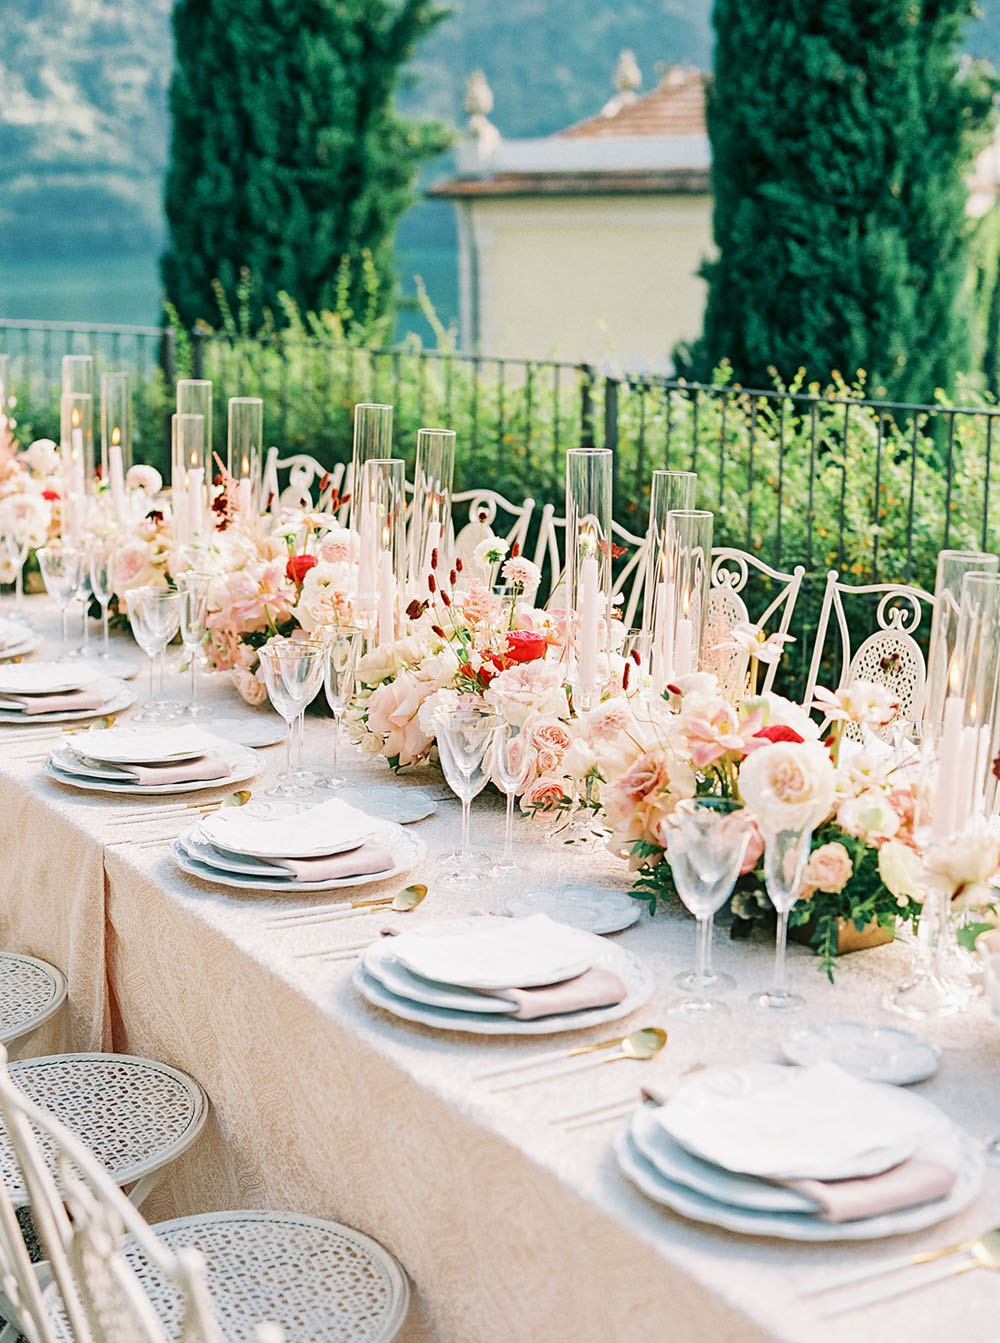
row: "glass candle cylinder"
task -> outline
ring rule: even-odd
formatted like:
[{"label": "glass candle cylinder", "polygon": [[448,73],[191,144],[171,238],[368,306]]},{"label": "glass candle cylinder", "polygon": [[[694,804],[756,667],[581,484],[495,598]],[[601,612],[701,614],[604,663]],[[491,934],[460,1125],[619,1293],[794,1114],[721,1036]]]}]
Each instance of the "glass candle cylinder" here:
[{"label": "glass candle cylinder", "polygon": [[6,353],[0,353],[0,428],[4,427],[7,422],[11,394],[10,381],[10,356]]},{"label": "glass candle cylinder", "polygon": [[567,608],[573,613],[572,634],[568,648],[568,679],[580,709],[596,702],[608,678],[608,663],[611,574],[613,455],[610,449],[571,449],[566,454],[566,546],[565,561]]},{"label": "glass candle cylinder", "polygon": [[175,537],[179,544],[188,545],[204,530],[208,496],[205,467],[204,418],[194,414],[174,414],[171,421],[172,433],[172,508]]},{"label": "glass candle cylinder", "polygon": [[63,533],[72,545],[79,545],[82,538],[87,492],[94,477],[94,460],[92,396],[85,393],[63,393],[60,399],[60,452],[63,488],[62,510]]},{"label": "glass candle cylinder", "polygon": [[455,431],[423,428],[418,431],[409,543],[409,590],[412,596],[422,598],[433,551],[438,549],[440,566],[446,573],[450,568],[450,543],[451,499],[456,439]]},{"label": "glass candle cylinder", "polygon": [[360,545],[358,584],[359,627],[366,629],[370,645],[389,643],[397,637],[400,629],[401,597],[406,577],[405,498],[405,461],[396,458],[368,459],[362,468],[360,498],[358,502]]},{"label": "glass candle cylinder", "polygon": [[[962,578],[956,646],[952,658],[951,683],[960,680],[961,726],[956,734],[949,721],[949,732],[940,734],[939,791],[943,804],[953,810],[948,834],[964,829],[969,815],[984,813],[988,794],[992,801],[992,767],[997,700],[997,684],[1000,671],[1000,573],[968,572]],[[951,711],[951,684],[944,717]]]},{"label": "glass candle cylinder", "polygon": [[[665,537],[665,557],[667,578],[672,587],[671,609],[662,613],[667,622],[662,645],[669,650],[669,661],[662,665],[663,686],[657,687],[660,691],[672,680],[697,671],[700,666],[709,592],[714,515],[705,510],[674,510],[668,513]],[[658,623],[654,620],[654,647],[660,637]]]},{"label": "glass candle cylinder", "polygon": [[[644,600],[642,626],[643,636],[640,648],[644,668],[654,676],[654,685],[658,677],[661,681],[665,658],[669,662],[669,651],[663,643],[656,645],[653,641],[654,624],[658,626],[661,639],[667,639],[668,613],[666,609],[672,599],[672,584],[669,580],[666,541],[667,516],[672,511],[693,509],[695,503],[697,476],[692,472],[657,470],[652,474],[649,518],[645,543],[646,553],[643,593]],[[662,692],[662,684],[656,688]]]},{"label": "glass candle cylinder", "polygon": [[998,556],[972,551],[944,550],[938,554],[935,588],[935,601],[928,652],[928,676],[924,702],[923,731],[936,741],[942,728],[950,667],[957,644],[961,593],[963,578],[969,572],[996,573],[998,568]]},{"label": "glass candle cylinder", "polygon": [[263,433],[263,402],[261,398],[240,397],[228,399],[227,469],[237,482],[237,505],[242,518],[256,518],[267,501],[261,500],[263,461],[262,449]]},{"label": "glass candle cylinder", "polygon": [[354,409],[354,429],[350,492],[349,525],[355,528],[359,527],[359,517],[356,505],[364,464],[370,460],[384,460],[390,458],[392,449],[393,406],[369,403],[358,403]]},{"label": "glass candle cylinder", "polygon": [[95,388],[94,359],[89,355],[64,355],[61,362],[62,393],[81,393],[89,395],[93,398]]},{"label": "glass candle cylinder", "polygon": [[116,516],[122,521],[125,516],[124,479],[132,465],[132,419],[129,375],[123,372],[101,374],[102,479],[109,483]]},{"label": "glass candle cylinder", "polygon": [[210,380],[200,379],[179,379],[176,385],[176,412],[181,415],[190,414],[201,415],[204,421],[204,437],[205,455],[211,467],[213,446],[212,427],[212,407],[213,385]]}]

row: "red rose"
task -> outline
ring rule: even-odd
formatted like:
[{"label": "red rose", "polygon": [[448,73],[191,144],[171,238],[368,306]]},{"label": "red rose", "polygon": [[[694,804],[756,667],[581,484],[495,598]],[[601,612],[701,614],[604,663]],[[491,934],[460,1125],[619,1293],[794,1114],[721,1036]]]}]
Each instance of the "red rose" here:
[{"label": "red rose", "polygon": [[785,725],[777,724],[772,726],[765,727],[754,734],[754,738],[763,738],[773,743],[778,742],[804,743],[804,739],[799,733]]},{"label": "red rose", "polygon": [[42,491],[42,496],[45,500],[52,502],[60,498],[58,491],[50,489],[46,489]]},{"label": "red rose", "polygon": [[507,636],[506,653],[506,660],[511,663],[524,663],[544,658],[548,647],[545,635],[539,632],[522,630],[509,632]]},{"label": "red rose", "polygon": [[286,566],[286,575],[289,579],[297,584],[301,584],[309,570],[317,564],[317,557],[307,554],[300,554],[289,557]]},{"label": "red rose", "polygon": [[487,689],[497,673],[497,670],[485,663],[480,668],[478,672],[474,671],[470,663],[466,663],[459,667],[459,675],[478,682],[483,689]]}]

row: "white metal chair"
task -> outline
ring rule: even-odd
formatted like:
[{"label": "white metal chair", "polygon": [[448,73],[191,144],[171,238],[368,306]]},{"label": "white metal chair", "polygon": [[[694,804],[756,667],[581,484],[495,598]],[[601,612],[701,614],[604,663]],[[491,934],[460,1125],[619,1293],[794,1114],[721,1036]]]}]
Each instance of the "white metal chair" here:
[{"label": "white metal chair", "polygon": [[[832,570],[828,573],[803,703],[807,708],[813,700],[832,613],[835,617],[840,641],[839,657],[840,675],[833,689],[839,690],[858,680],[866,680],[890,689],[898,699],[900,705],[894,724],[913,724],[920,719],[926,683],[926,659],[914,636],[924,616],[933,612],[935,597],[921,588],[891,583],[854,586],[840,582],[838,571]],[[850,624],[844,606],[844,598],[871,598],[879,594],[875,615],[877,627],[852,653]],[[879,735],[889,734],[890,726],[879,730]]]},{"label": "white metal chair", "polygon": [[[458,529],[454,537],[453,554],[462,559],[464,565],[469,566],[473,552],[481,540],[494,535],[505,537],[511,547],[517,542],[523,552],[536,501],[529,497],[520,504],[512,502],[495,491],[486,488],[459,492],[452,495],[452,508],[467,505],[468,521]],[[499,518],[499,527],[495,526]]]},{"label": "white metal chair", "polygon": [[0,952],[0,1044],[9,1045],[27,1036],[47,1021],[59,1010],[67,995],[67,980],[56,967],[34,957],[8,952]]},{"label": "white metal chair", "polygon": [[[612,532],[614,541],[632,552],[616,576],[612,591],[612,604],[622,610],[622,620],[627,629],[634,627],[640,609],[645,575],[645,538],[634,535],[613,519]],[[538,538],[536,542],[533,561],[543,572],[543,584],[539,596],[539,605],[553,601],[562,579],[566,519],[555,516],[553,504],[546,504],[543,508]]]},{"label": "white metal chair", "polygon": [[[779,571],[752,554],[732,547],[714,547],[706,623],[703,639],[703,668],[715,672],[723,693],[735,700],[743,695],[746,683],[749,655],[741,650],[720,648],[739,623],[755,623],[768,634],[787,633],[805,572],[804,566],[798,564],[792,572]],[[743,594],[752,572],[761,575],[779,585],[779,590],[760,614],[750,615]],[[770,691],[778,668],[778,662],[768,665],[759,691]]]},{"label": "white metal chair", "polygon": [[[324,500],[328,502],[335,490],[339,490],[345,471],[344,463],[339,463],[329,469],[307,454],[301,453],[280,459],[277,447],[271,447],[267,454],[263,476],[262,496],[264,505],[270,499],[274,499],[278,507],[305,510],[321,508]],[[288,472],[287,483],[283,489],[280,484],[279,470]],[[313,499],[313,487],[321,484],[327,477],[324,489],[318,491],[316,500]]]},{"label": "white metal chair", "polygon": [[[48,1259],[38,1274],[28,1261],[10,1199],[0,1190],[0,1271],[12,1327],[22,1329],[30,1343],[239,1343],[274,1343],[282,1328],[290,1343],[333,1337],[387,1343],[400,1331],[408,1305],[408,1281],[396,1261],[371,1238],[337,1224],[295,1214],[260,1212],[226,1212],[179,1219],[151,1228],[83,1145],[58,1121],[28,1100],[0,1061],[0,1112]],[[54,1158],[54,1173],[42,1144]]]}]

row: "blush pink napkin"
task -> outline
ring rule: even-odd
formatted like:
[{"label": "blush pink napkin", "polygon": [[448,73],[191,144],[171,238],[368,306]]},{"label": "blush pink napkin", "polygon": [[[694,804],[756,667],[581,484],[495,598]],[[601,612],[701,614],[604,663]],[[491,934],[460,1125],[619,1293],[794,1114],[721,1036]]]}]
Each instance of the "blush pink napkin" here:
[{"label": "blush pink napkin", "polygon": [[113,765],[107,766],[121,774],[123,780],[130,780],[141,786],[153,786],[188,782],[222,780],[230,776],[230,768],[220,756],[210,753],[180,762],[170,762],[145,764]]},{"label": "blush pink napkin", "polygon": [[801,1179],[783,1182],[788,1187],[816,1200],[820,1205],[819,1220],[837,1223],[857,1220],[881,1215],[941,1199],[951,1191],[957,1177],[955,1170],[917,1155],[886,1171],[869,1177],[832,1181]]},{"label": "blush pink napkin", "polygon": [[4,694],[1,698],[21,707],[22,713],[26,716],[43,713],[80,711],[103,708],[105,701],[100,694],[91,690],[80,689],[64,693],[39,695],[23,694]]},{"label": "blush pink napkin", "polygon": [[375,845],[364,845],[345,853],[313,858],[295,859],[287,858],[262,860],[271,863],[278,868],[293,875],[297,882],[310,882],[346,879],[351,877],[372,874],[391,869],[394,865],[394,860],[389,852]]},{"label": "blush pink napkin", "polygon": [[619,1004],[626,996],[626,988],[620,979],[610,971],[599,968],[591,968],[577,976],[554,984],[531,988],[510,988],[482,991],[492,996],[510,1000],[517,1005],[510,1015],[519,1021]]}]

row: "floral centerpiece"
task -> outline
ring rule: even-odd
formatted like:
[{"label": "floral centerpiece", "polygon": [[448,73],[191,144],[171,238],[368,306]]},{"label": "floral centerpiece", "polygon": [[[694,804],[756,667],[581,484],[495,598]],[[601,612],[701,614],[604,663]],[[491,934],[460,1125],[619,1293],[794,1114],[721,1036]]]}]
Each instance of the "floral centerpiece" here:
[{"label": "floral centerpiece", "polygon": [[[49,439],[37,439],[21,451],[14,436],[15,422],[0,412],[0,532],[8,533],[31,553],[59,533],[60,522],[59,453],[57,445]],[[0,556],[0,583],[14,583],[17,572],[15,559],[5,550]]]}]

